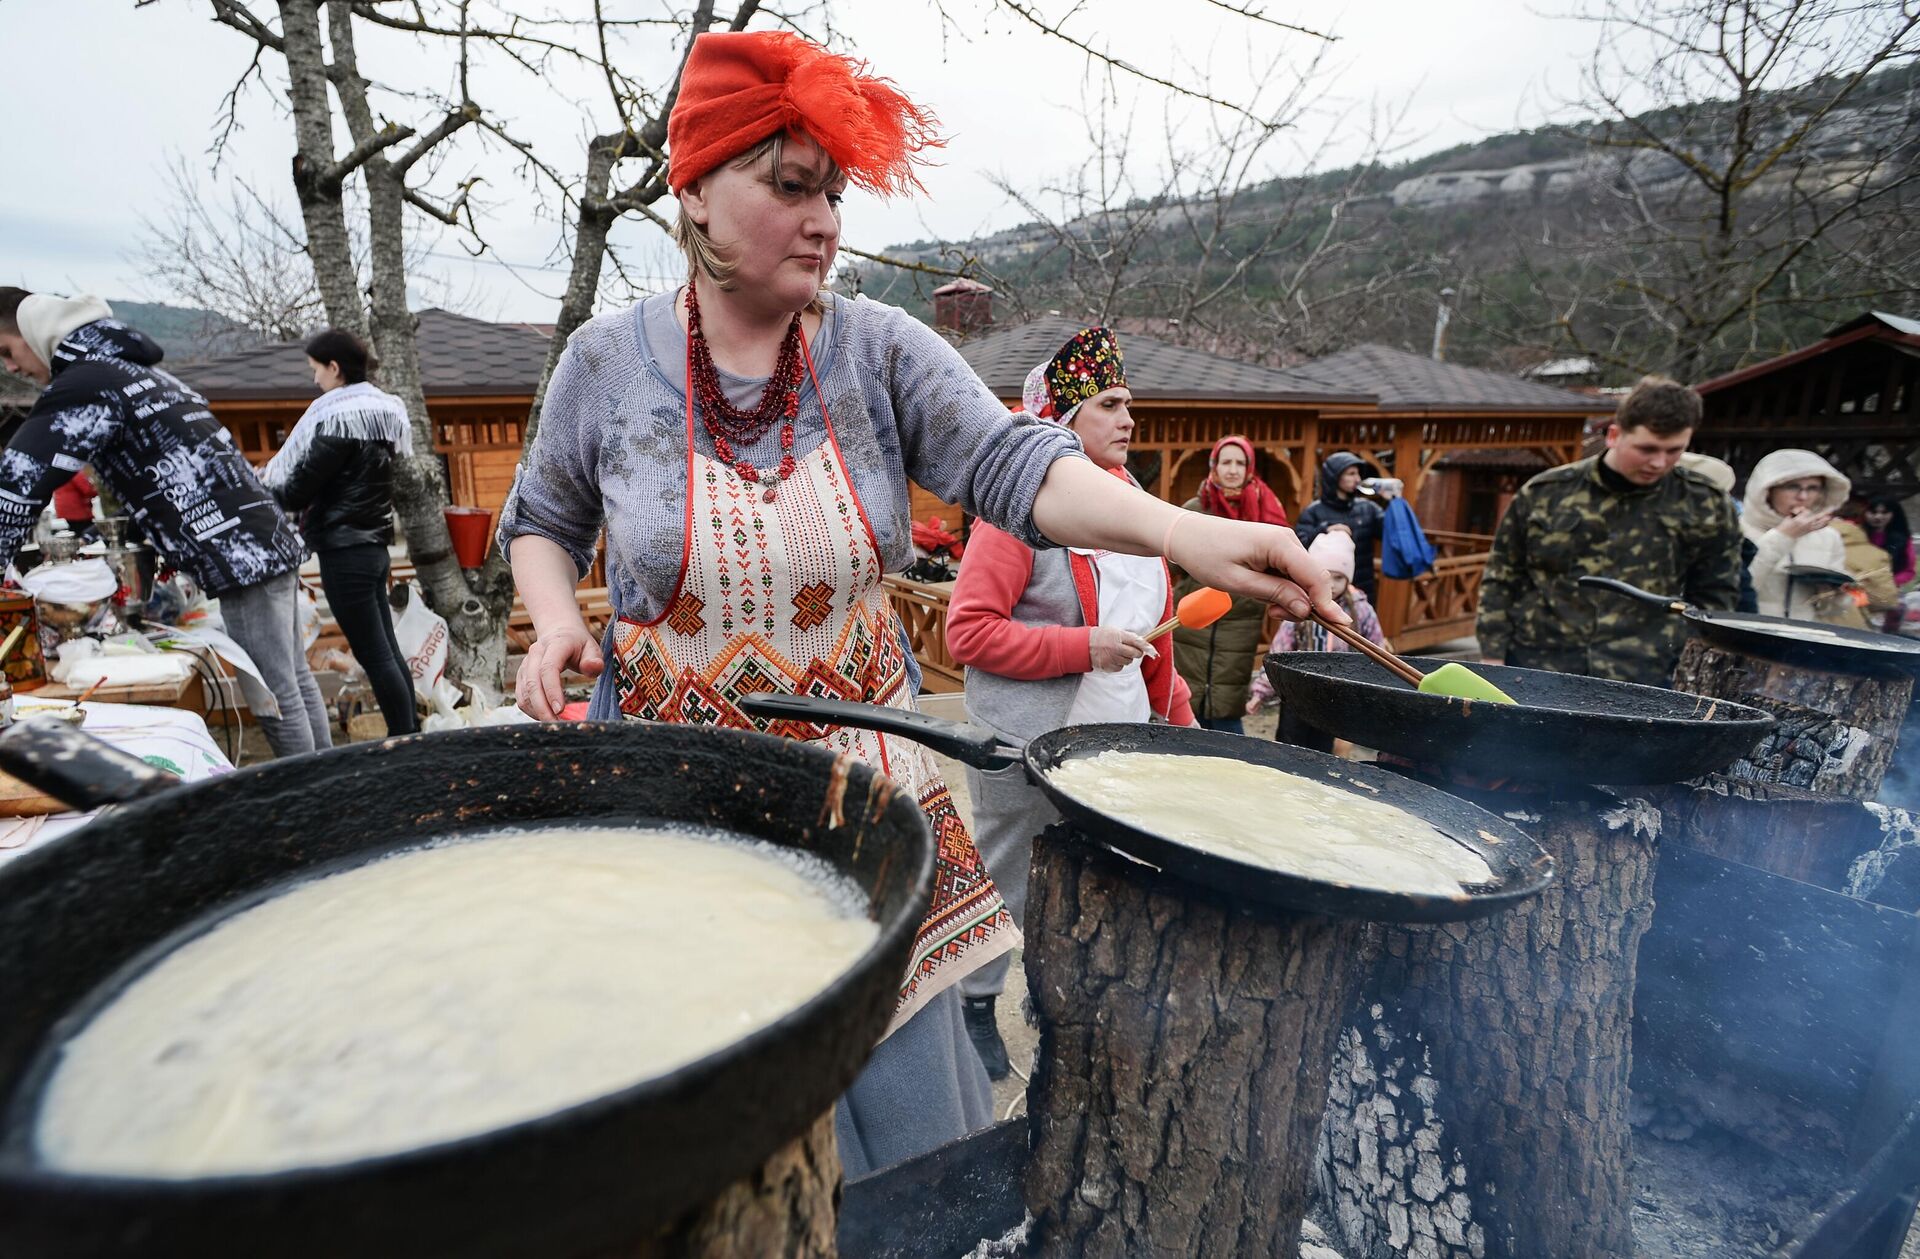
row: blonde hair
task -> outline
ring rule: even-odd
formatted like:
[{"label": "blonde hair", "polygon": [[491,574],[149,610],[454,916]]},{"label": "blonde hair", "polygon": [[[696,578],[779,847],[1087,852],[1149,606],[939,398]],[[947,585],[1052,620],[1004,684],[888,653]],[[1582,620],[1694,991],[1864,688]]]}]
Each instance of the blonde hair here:
[{"label": "blonde hair", "polygon": [[[730,289],[736,268],[705,228],[690,217],[682,207],[673,225],[672,236],[687,259],[690,276],[704,273],[722,290]],[[777,172],[783,160],[787,132],[778,131],[725,164],[737,168],[746,168],[766,161],[770,171]],[[826,165],[805,191],[811,196],[842,180],[844,176],[838,164],[822,150]]]}]

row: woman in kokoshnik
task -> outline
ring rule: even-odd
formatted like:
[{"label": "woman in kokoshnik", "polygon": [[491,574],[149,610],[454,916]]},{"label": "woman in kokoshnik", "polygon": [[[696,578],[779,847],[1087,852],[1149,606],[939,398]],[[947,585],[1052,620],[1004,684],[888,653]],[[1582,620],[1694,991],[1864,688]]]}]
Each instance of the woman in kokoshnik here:
[{"label": "woman in kokoshnik", "polygon": [[[1014,947],[1018,934],[926,750],[863,730],[751,721],[734,704],[746,693],[826,688],[848,697],[910,709],[919,675],[880,579],[912,562],[908,478],[1036,547],[1070,545],[1154,555],[1169,549],[1209,583],[1277,602],[1296,617],[1312,602],[1331,614],[1326,581],[1289,531],[1183,513],[1095,469],[1061,428],[1012,417],[940,336],[897,308],[822,292],[839,243],[841,194],[849,183],[883,195],[918,187],[912,162],[936,140],[931,116],[858,64],[785,32],[703,34],[692,47],[669,123],[669,184],[681,201],[675,233],[689,260],[688,284],[588,322],[572,335],[549,384],[541,426],[504,511],[500,533],[537,635],[519,674],[518,702],[533,717],[552,720],[564,703],[563,669],[598,676],[590,716],[709,723],[809,738],[878,766],[915,794],[940,842],[934,904],[918,935],[890,1032],[836,1111],[841,1153],[850,1176],[915,1155],[991,1121],[989,1084],[964,1032],[956,981]],[[587,632],[574,598],[604,522],[613,623],[603,643]]]},{"label": "woman in kokoshnik", "polygon": [[[946,640],[953,660],[964,667],[967,717],[1010,740],[1021,743],[1067,725],[1161,721],[1195,725],[1188,692],[1163,639],[1157,648],[1142,636],[1173,616],[1172,578],[1165,560],[1080,547],[1037,550],[990,524],[975,525],[950,602]],[[1098,325],[1080,330],[1026,378],[1023,410],[1073,432],[1089,460],[1127,485],[1136,484],[1125,469],[1134,424],[1121,344],[1111,329]],[[967,780],[977,845],[1016,918],[1024,911],[1034,838],[1061,817],[1020,765],[989,771],[969,766]],[[1004,1079],[1013,1069],[997,1026],[996,1000],[1004,990],[1008,959],[1004,956],[970,973],[960,985],[967,1030],[992,1080]]]}]

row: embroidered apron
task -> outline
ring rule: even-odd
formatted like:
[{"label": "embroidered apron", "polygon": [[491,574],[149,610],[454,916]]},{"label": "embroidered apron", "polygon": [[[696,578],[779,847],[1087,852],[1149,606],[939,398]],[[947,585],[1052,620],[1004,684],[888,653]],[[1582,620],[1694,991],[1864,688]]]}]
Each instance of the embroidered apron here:
[{"label": "embroidered apron", "polygon": [[889,1032],[901,1026],[932,997],[1018,943],[1016,926],[959,816],[931,752],[915,743],[848,727],[756,721],[736,708],[736,699],[757,692],[798,693],[912,709],[906,655],[897,617],[883,588],[879,545],[846,468],[809,354],[805,362],[826,424],[826,437],[775,490],[743,482],[733,469],[695,449],[694,391],[688,381],[688,476],[684,547],[679,586],[659,617],[646,623],[620,617],[612,637],[613,686],[622,712],[627,718],[757,729],[816,742],[875,767],[912,794],[925,814],[936,843],[935,885],[931,909],[916,935],[910,967]]}]

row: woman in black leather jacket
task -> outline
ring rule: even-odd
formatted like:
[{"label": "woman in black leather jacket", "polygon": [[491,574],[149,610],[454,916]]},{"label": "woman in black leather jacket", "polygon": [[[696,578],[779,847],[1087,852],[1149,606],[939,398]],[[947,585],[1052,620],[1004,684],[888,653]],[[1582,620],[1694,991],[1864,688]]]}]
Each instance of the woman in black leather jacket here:
[{"label": "woman in black leather jacket", "polygon": [[403,403],[366,379],[377,364],[367,346],[351,333],[330,328],[314,336],[305,347],[321,397],[311,405],[261,477],[287,511],[299,514],[301,532],[319,560],[321,580],[330,607],[357,661],[366,673],[391,735],[417,730],[413,682],[397,641],[387,601],[394,459],[411,454],[410,424]]}]

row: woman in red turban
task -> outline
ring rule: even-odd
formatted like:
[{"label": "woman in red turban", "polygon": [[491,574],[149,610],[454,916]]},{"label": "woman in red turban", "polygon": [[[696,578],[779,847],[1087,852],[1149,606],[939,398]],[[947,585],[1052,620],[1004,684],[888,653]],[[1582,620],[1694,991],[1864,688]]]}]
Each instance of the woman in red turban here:
[{"label": "woman in red turban", "polygon": [[[849,185],[886,196],[919,186],[914,167],[937,142],[931,116],[860,65],[788,33],[703,34],[691,50],[668,126],[669,184],[680,200],[675,236],[688,258],[688,283],[592,320],[573,333],[549,383],[538,433],[503,512],[500,535],[537,635],[517,678],[521,708],[549,720],[564,706],[563,669],[598,677],[589,715],[755,727],[736,702],[752,691],[816,689],[911,708],[920,677],[880,578],[912,562],[908,479],[1036,547],[1067,545],[1149,555],[1171,552],[1204,581],[1305,613],[1309,600],[1330,613],[1325,577],[1288,530],[1179,512],[1095,468],[1060,427],[1009,415],[946,341],[899,309],[824,292],[840,239],[841,196]],[[916,797],[940,841],[935,899],[903,979],[893,1026],[837,1112],[844,1163],[855,1174],[928,1150],[992,1119],[985,1074],[964,1033],[956,981],[1014,947],[1018,934],[928,753],[916,745],[853,729],[777,723],[773,732],[811,739],[880,767]],[[573,594],[604,526],[612,625],[603,641],[586,630]]]}]

